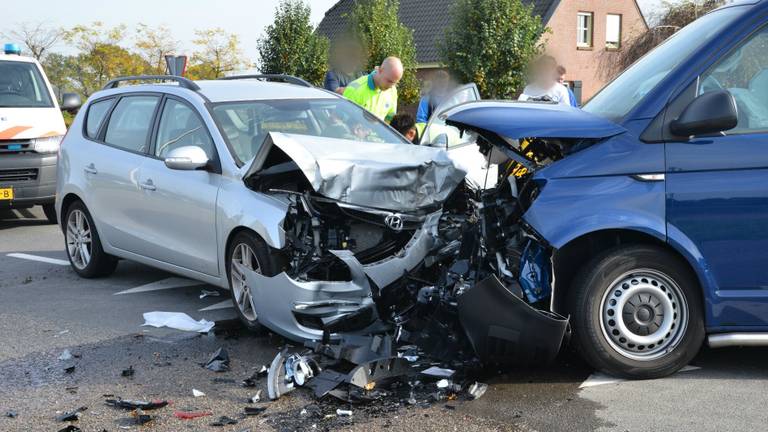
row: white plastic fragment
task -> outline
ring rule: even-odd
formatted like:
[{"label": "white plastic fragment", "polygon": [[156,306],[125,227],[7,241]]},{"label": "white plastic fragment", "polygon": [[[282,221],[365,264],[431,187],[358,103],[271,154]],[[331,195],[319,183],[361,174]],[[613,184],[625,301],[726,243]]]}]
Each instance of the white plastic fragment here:
[{"label": "white plastic fragment", "polygon": [[305,415],[307,414],[307,410],[306,409],[302,409],[300,413],[300,415]]},{"label": "white plastic fragment", "polygon": [[219,297],[221,292],[217,291],[207,290],[203,289],[200,294],[198,298],[203,299],[207,297]]},{"label": "white plastic fragment", "polygon": [[452,376],[455,372],[454,370],[437,367],[433,366],[421,372],[422,374],[437,377],[448,378]]},{"label": "white plastic fragment", "polygon": [[467,391],[474,399],[478,399],[484,395],[487,390],[488,385],[480,382],[475,382],[469,387]]},{"label": "white plastic fragment", "polygon": [[261,390],[258,390],[254,396],[249,399],[251,403],[256,403],[260,401],[260,397],[262,392]]},{"label": "white plastic fragment", "polygon": [[215,323],[203,319],[196,321],[186,314],[177,312],[165,312],[155,311],[142,314],[145,322],[142,326],[167,327],[184,331],[191,331],[203,333],[207,333],[214,327]]},{"label": "white plastic fragment", "polygon": [[436,384],[437,387],[441,389],[447,388],[449,385],[450,384],[448,380],[446,379],[440,379]]},{"label": "white plastic fragment", "polygon": [[201,397],[205,396],[205,393],[196,389],[193,389],[192,392],[194,397]]},{"label": "white plastic fragment", "polygon": [[336,412],[337,416],[343,417],[346,416],[352,416],[352,412],[351,410],[347,410],[337,409]]},{"label": "white plastic fragment", "polygon": [[58,360],[63,361],[71,360],[73,357],[70,351],[70,350],[67,349],[63,351],[58,358]]}]

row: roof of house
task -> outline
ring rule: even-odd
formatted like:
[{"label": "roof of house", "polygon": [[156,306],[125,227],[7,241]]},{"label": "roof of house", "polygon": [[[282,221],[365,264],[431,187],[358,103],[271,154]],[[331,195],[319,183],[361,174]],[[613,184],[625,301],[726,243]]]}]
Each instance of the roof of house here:
[{"label": "roof of house", "polygon": [[[438,41],[443,37],[445,29],[451,18],[451,11],[455,0],[431,0],[427,3],[423,0],[400,0],[399,16],[402,23],[413,31],[418,64],[434,63],[439,61]],[[317,32],[332,40],[348,30],[347,19],[352,10],[356,0],[340,0],[330,9],[326,13],[324,18],[318,26]],[[559,4],[560,0],[523,0],[524,3],[533,5],[533,13],[541,17],[545,25]]]}]

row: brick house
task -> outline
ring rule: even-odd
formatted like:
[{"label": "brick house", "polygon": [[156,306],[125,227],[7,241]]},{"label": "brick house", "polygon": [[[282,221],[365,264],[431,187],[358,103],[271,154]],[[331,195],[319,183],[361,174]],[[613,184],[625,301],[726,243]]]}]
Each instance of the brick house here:
[{"label": "brick house", "polygon": [[[566,80],[581,86],[581,100],[587,100],[606,83],[607,78],[601,74],[600,67],[605,52],[620,50],[625,43],[637,35],[647,30],[648,26],[636,0],[522,0],[533,5],[533,13],[541,17],[544,24],[552,30],[543,36],[546,52],[554,57],[567,68]],[[451,20],[451,11],[454,0],[400,0],[399,16],[402,23],[413,30],[417,56],[419,78],[428,79],[430,72],[441,67],[437,44]],[[328,10],[316,31],[332,40],[344,34],[347,29],[347,17],[355,4],[355,0],[341,0]]]}]

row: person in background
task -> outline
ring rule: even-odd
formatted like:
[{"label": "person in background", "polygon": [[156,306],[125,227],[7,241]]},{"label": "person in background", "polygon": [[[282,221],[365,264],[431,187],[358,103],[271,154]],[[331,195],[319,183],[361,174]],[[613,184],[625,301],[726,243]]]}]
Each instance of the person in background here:
[{"label": "person in background", "polygon": [[342,95],[347,85],[352,81],[364,75],[362,71],[362,48],[358,43],[351,41],[341,40],[334,43],[330,55],[330,68],[325,77],[324,82],[324,88]]},{"label": "person in background", "polygon": [[557,67],[557,63],[553,56],[543,55],[533,62],[530,72],[529,84],[524,89],[519,98],[520,101],[541,101],[552,102],[564,105],[570,105],[570,99],[567,88],[558,82]]},{"label": "person in background", "polygon": [[570,105],[574,107],[579,107],[576,97],[571,88],[565,82],[566,68],[561,65],[557,65],[558,82],[565,86],[568,91]]},{"label": "person in background", "polygon": [[426,125],[437,107],[449,94],[453,86],[450,76],[445,70],[438,70],[432,75],[431,86],[425,97],[422,97],[419,103],[416,116],[416,126],[419,134],[423,133]]},{"label": "person in background", "polygon": [[344,91],[343,96],[359,105],[383,120],[389,123],[397,112],[397,103],[398,99],[397,86],[404,73],[404,68],[400,59],[396,57],[388,57],[382,63],[378,69],[349,83]]},{"label": "person in background", "polygon": [[416,122],[413,116],[407,113],[403,113],[394,116],[390,124],[396,130],[408,140],[414,144],[418,144],[419,138],[419,132],[417,131]]}]

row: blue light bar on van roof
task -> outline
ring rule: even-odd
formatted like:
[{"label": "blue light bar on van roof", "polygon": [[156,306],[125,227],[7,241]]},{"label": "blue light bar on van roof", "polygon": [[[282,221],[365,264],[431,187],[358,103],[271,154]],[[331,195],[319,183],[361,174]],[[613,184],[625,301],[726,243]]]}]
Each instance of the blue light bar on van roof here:
[{"label": "blue light bar on van roof", "polygon": [[21,49],[19,45],[15,43],[6,43],[4,46],[4,53],[7,54],[11,54],[20,55],[21,53]]}]

